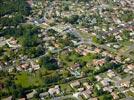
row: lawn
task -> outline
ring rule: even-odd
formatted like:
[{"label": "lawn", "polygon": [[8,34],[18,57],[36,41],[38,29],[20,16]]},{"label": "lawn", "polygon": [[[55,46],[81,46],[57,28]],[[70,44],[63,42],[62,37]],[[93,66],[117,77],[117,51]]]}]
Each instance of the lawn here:
[{"label": "lawn", "polygon": [[134,97],[134,93],[130,91],[128,91],[127,94],[129,96]]},{"label": "lawn", "polygon": [[42,86],[43,84],[43,82],[39,76],[40,75],[35,75],[31,73],[26,72],[22,72],[18,74],[17,73],[15,80],[16,78],[15,82],[17,85],[21,85],[24,89],[25,88],[36,86]]},{"label": "lawn", "polygon": [[69,85],[70,84],[60,84],[61,88],[61,91],[64,91],[65,94],[70,93],[72,93],[73,90],[72,89]]},{"label": "lawn", "polygon": [[70,98],[61,99],[64,100],[78,100],[74,97],[75,98],[68,97]]},{"label": "lawn", "polygon": [[88,62],[92,61],[95,57],[95,55],[93,54],[89,54],[85,56],[80,56],[77,54],[73,53],[69,55],[65,55],[61,54],[60,57],[61,61],[63,61],[67,66],[71,66],[72,65],[78,61],[84,62]]},{"label": "lawn", "polygon": [[87,62],[88,62],[94,59],[95,56],[92,54],[88,54],[88,55],[80,57],[81,60]]}]

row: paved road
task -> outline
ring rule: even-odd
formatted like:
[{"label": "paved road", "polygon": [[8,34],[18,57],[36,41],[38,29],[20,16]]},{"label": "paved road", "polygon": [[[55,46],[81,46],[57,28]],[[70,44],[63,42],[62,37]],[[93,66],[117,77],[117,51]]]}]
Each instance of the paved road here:
[{"label": "paved road", "polygon": [[[131,75],[128,76],[120,80],[118,79],[114,79],[115,87],[117,87],[120,92],[123,93],[125,96],[126,98],[120,100],[134,100],[133,98],[129,96],[125,93],[125,95],[124,92],[125,92],[127,91],[125,89],[120,86],[121,81],[126,80],[127,81],[128,79],[128,81],[132,79],[133,77],[134,79],[134,75],[129,76]],[[118,74],[117,72],[116,74]],[[118,76],[120,76],[119,74]]]},{"label": "paved road", "polygon": [[[115,54],[119,55],[119,54],[116,49],[111,48],[105,45],[101,45],[96,43],[94,43],[91,41],[84,41],[82,42],[86,44],[95,45],[97,47],[107,50]],[[129,22],[125,24],[124,25],[124,26],[117,27],[117,28],[107,32],[103,33],[104,34],[111,34],[117,32],[122,29],[127,28],[134,25],[134,22]],[[126,51],[120,55],[121,57],[121,55],[127,57],[128,57],[134,60],[134,57],[129,54],[129,52],[133,50],[134,48],[134,43],[131,47],[130,45],[130,48]],[[82,38],[82,37],[81,36],[81,38]]]},{"label": "paved road", "polygon": [[72,95],[67,95],[65,96],[55,97],[52,99],[50,100],[63,100],[68,98],[72,98],[77,100],[81,100],[76,98]]},{"label": "paved road", "polygon": [[121,99],[119,100],[134,100],[134,98],[133,97],[130,97]]},{"label": "paved road", "polygon": [[112,34],[121,30],[125,28],[126,28],[130,27],[134,25],[134,24],[133,20],[132,22],[128,22],[123,25],[121,25],[118,27],[110,31],[102,33],[105,34]]}]

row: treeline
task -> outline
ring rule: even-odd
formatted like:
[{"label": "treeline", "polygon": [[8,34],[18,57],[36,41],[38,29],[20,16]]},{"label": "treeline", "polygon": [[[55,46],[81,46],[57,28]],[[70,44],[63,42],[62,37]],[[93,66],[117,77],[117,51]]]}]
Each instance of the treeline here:
[{"label": "treeline", "polygon": [[21,23],[25,21],[25,17],[29,15],[31,11],[31,8],[26,1],[27,0],[1,0],[0,3],[0,33],[3,34],[7,32],[8,30],[12,32],[13,31],[15,31],[17,26]]}]

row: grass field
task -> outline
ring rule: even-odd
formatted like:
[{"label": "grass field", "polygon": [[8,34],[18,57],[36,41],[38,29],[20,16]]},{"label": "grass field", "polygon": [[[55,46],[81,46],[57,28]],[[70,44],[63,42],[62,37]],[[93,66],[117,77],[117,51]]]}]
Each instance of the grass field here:
[{"label": "grass field", "polygon": [[43,82],[39,76],[40,75],[35,75],[31,73],[25,72],[21,72],[20,74],[16,75],[16,79],[15,82],[17,85],[21,85],[24,89],[25,88],[36,86],[42,86],[43,84]]},{"label": "grass field", "polygon": [[[65,62],[67,66],[71,66],[72,65],[78,61],[85,62],[89,62],[93,60],[95,56],[93,54],[89,54],[85,56],[78,56],[77,54],[73,53],[68,56],[66,55],[62,55],[61,53],[60,58],[62,62],[63,60],[64,64]],[[68,62],[68,60],[69,60],[69,61]]]},{"label": "grass field", "polygon": [[71,93],[73,91],[72,88],[68,85],[70,84],[60,84],[62,92],[63,90],[65,94],[67,93]]}]

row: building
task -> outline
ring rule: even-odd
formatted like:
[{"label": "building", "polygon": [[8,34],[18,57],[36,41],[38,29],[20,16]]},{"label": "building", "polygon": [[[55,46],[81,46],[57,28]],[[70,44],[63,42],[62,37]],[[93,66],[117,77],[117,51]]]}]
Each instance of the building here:
[{"label": "building", "polygon": [[1,91],[4,87],[4,85],[1,81],[0,83],[0,89]]},{"label": "building", "polygon": [[12,100],[14,98],[11,96],[8,97],[1,100]]},{"label": "building", "polygon": [[121,86],[122,87],[129,87],[130,85],[130,81],[123,80],[123,82],[122,80],[120,84]]},{"label": "building", "polygon": [[24,70],[28,69],[30,67],[29,63],[24,63],[19,66],[19,67]]},{"label": "building", "polygon": [[111,78],[115,76],[115,74],[112,70],[108,70],[107,73],[107,75]]},{"label": "building", "polygon": [[80,87],[80,82],[78,81],[76,81],[72,83],[69,85],[73,88],[77,88]]},{"label": "building", "polygon": [[41,99],[45,99],[44,98],[49,96],[49,93],[47,92],[42,92],[44,93],[40,93],[39,96]]},{"label": "building", "polygon": [[101,49],[97,48],[96,48],[93,50],[97,53],[100,53],[101,51]]},{"label": "building", "polygon": [[134,87],[132,87],[131,86],[130,91],[134,93]]},{"label": "building", "polygon": [[113,90],[111,87],[105,87],[104,86],[103,91],[107,91],[111,93]]},{"label": "building", "polygon": [[53,96],[55,94],[59,94],[60,93],[60,89],[59,85],[57,85],[53,88],[50,88],[48,91],[49,94]]},{"label": "building", "polygon": [[87,91],[83,91],[82,94],[86,100],[87,99],[90,97],[90,96],[92,92],[89,90],[85,90]]},{"label": "building", "polygon": [[19,98],[21,99],[17,99],[20,100],[26,100],[26,98]]},{"label": "building", "polygon": [[97,60],[93,60],[93,65],[98,66],[98,65],[101,66],[105,64],[105,59],[101,59]]},{"label": "building", "polygon": [[34,90],[26,95],[27,99],[29,99],[33,98],[36,93],[37,95],[37,91],[35,90]]},{"label": "building", "polygon": [[21,46],[17,44],[17,40],[12,37],[10,39],[6,40],[7,45],[11,48],[17,48]]},{"label": "building", "polygon": [[111,94],[114,100],[118,100],[119,98],[120,97],[116,94],[118,93],[112,92]]},{"label": "building", "polygon": [[84,83],[83,84],[84,87],[85,85],[86,89],[90,89],[91,91],[92,87],[93,86],[91,86],[86,82]]},{"label": "building", "polygon": [[79,93],[80,92],[84,91],[84,88],[78,88]]},{"label": "building", "polygon": [[78,63],[74,64],[72,67],[71,65],[71,70],[78,70],[79,69],[81,65]]},{"label": "building", "polygon": [[101,77],[97,75],[96,77],[95,75],[96,80],[99,81],[103,79]]},{"label": "building", "polygon": [[128,66],[127,64],[127,68],[130,70],[133,70],[134,68],[134,64],[130,64]]},{"label": "building", "polygon": [[104,78],[101,82],[101,83],[103,86],[107,86],[111,84],[109,82],[111,81],[107,78]]},{"label": "building", "polygon": [[29,62],[31,63],[31,68],[32,66],[33,70],[37,70],[41,68],[40,67],[39,64],[37,64],[33,61]]},{"label": "building", "polygon": [[98,98],[89,98],[91,99],[87,99],[90,100],[98,100]]},{"label": "building", "polygon": [[32,8],[33,4],[33,0],[27,0],[27,2]]}]

